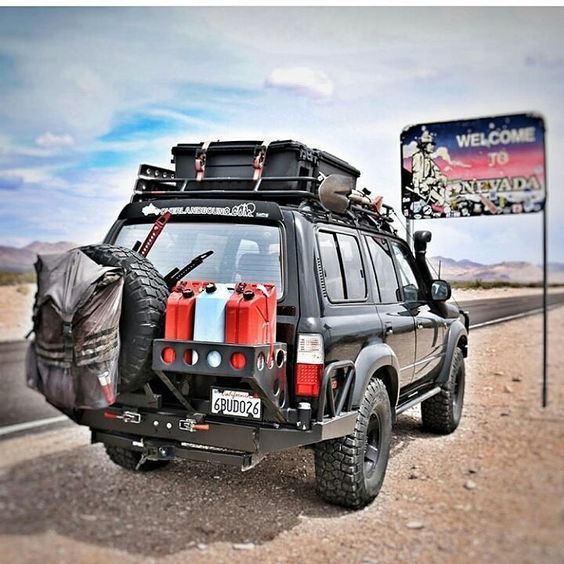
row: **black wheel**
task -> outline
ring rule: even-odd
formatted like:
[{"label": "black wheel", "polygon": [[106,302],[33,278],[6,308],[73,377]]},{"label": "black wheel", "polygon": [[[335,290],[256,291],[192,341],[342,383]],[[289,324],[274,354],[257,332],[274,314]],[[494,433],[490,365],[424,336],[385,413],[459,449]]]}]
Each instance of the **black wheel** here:
[{"label": "black wheel", "polygon": [[167,297],[169,293],[168,287],[163,278],[148,259],[130,249],[103,244],[84,247],[80,249],[90,258],[100,265],[119,267],[124,270],[124,284],[120,325],[120,335],[121,347],[120,354],[118,391],[123,392],[132,391],[140,388],[154,376],[151,368],[153,339],[161,337]]},{"label": "black wheel", "polygon": [[134,471],[149,471],[158,469],[168,465],[170,461],[166,460],[146,460],[138,467],[142,455],[140,453],[120,447],[105,445],[105,449],[108,456],[114,463],[126,469]]},{"label": "black wheel", "polygon": [[456,348],[454,352],[448,380],[442,388],[440,393],[421,403],[422,422],[425,429],[438,434],[448,434],[453,432],[459,425],[462,413],[464,399],[465,383],[465,367],[463,354],[460,348]]},{"label": "black wheel", "polygon": [[367,388],[359,409],[354,432],[344,437],[330,440],[315,445],[315,464],[317,491],[318,495],[330,503],[354,509],[362,508],[369,503],[378,495],[385,477],[388,462],[391,438],[392,414],[390,402],[385,385],[381,380],[372,379]]}]

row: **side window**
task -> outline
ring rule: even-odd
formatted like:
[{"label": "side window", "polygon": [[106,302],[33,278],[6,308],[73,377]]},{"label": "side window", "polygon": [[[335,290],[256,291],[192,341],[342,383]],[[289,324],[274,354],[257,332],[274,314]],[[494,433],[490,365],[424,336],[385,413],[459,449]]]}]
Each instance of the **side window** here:
[{"label": "side window", "polygon": [[380,303],[395,303],[399,301],[399,289],[393,261],[387,240],[383,238],[375,237],[367,237],[367,242],[374,267],[380,296]]},{"label": "side window", "polygon": [[342,261],[345,280],[346,292],[346,298],[350,300],[364,300],[366,296],[366,287],[361,256],[358,241],[354,236],[342,234],[337,234],[337,238]]},{"label": "side window", "polygon": [[326,288],[328,296],[331,301],[342,300],[345,298],[343,281],[341,273],[340,263],[335,238],[332,233],[322,232],[318,232],[318,238]]},{"label": "side window", "polygon": [[318,237],[323,272],[328,296],[331,301],[350,300],[364,300],[366,296],[366,285],[359,245],[357,240],[354,236],[338,233],[332,233],[320,231]]},{"label": "side window", "polygon": [[412,263],[412,259],[407,250],[396,242],[392,241],[391,244],[398,267],[400,277],[405,299],[408,302],[414,302],[418,301],[422,298],[421,294],[422,294]]}]

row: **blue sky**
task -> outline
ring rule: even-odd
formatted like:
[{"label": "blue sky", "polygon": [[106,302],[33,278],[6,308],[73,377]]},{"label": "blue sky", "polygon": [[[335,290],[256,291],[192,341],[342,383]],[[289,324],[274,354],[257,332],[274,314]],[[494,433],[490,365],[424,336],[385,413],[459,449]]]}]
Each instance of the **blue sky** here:
[{"label": "blue sky", "polygon": [[[179,142],[237,138],[298,139],[341,156],[362,170],[361,184],[380,194],[399,211],[399,134],[407,124],[528,111],[540,111],[547,119],[550,260],[564,262],[564,232],[559,214],[564,205],[564,111],[564,9],[346,8],[0,9],[0,198],[0,244],[22,246],[34,240],[87,242],[100,240],[129,198],[139,162],[169,165],[171,146]],[[529,216],[417,222],[416,228],[429,228],[435,233],[430,253],[485,262],[520,260],[541,261],[541,215]]]}]

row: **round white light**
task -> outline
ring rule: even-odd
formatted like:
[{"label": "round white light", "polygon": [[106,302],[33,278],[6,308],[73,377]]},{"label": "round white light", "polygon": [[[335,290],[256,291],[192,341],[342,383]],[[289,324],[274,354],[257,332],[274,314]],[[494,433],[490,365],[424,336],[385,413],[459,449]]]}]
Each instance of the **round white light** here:
[{"label": "round white light", "polygon": [[217,351],[210,351],[207,356],[207,362],[209,366],[213,368],[217,368],[221,363],[222,359],[221,354]]}]

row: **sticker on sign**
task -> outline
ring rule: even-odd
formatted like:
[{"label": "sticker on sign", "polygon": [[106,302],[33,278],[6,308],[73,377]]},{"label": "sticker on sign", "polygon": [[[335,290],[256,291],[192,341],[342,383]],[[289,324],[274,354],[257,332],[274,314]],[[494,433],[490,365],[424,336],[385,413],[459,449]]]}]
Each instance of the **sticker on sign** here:
[{"label": "sticker on sign", "polygon": [[211,410],[213,414],[225,415],[239,417],[257,419],[261,419],[261,402],[260,398],[253,397],[250,393],[238,390],[221,390],[217,388],[212,388],[211,393]]}]

